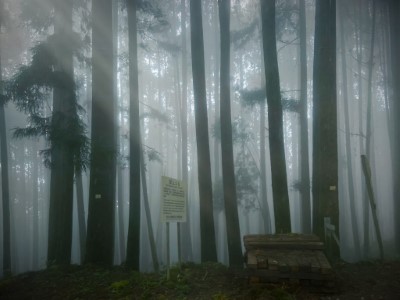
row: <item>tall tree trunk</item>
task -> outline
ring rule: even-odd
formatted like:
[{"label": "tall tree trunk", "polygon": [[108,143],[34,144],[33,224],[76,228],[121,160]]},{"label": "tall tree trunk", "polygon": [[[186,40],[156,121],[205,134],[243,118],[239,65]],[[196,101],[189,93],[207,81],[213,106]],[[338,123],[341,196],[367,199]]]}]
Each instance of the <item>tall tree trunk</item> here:
[{"label": "tall tree trunk", "polygon": [[276,45],[275,22],[275,1],[261,1],[262,28],[266,86],[268,109],[269,135],[271,162],[272,185],[273,193],[273,198],[275,218],[275,229],[277,233],[284,233],[291,232],[291,227],[289,201],[287,182],[287,176],[285,156],[283,130],[283,116],[281,100],[279,76]]},{"label": "tall tree trunk", "polygon": [[264,228],[264,233],[271,233],[271,219],[267,196],[267,187],[266,164],[266,128],[265,111],[266,105],[265,100],[260,104],[260,177],[261,199],[261,205]]},{"label": "tall tree trunk", "polygon": [[[365,146],[364,141],[365,137],[363,111],[364,111],[363,80],[362,72],[363,60],[363,41],[364,43],[363,35],[363,31],[362,27],[364,22],[363,20],[364,12],[363,0],[359,0],[359,2],[354,6],[358,14],[356,20],[356,26],[355,30],[356,36],[357,60],[358,85],[358,109],[359,115],[358,119],[359,135],[359,153],[365,153]],[[366,199],[367,196],[366,191],[366,186],[363,180],[361,186],[361,199]],[[366,240],[365,235],[367,231],[363,227],[364,235],[363,256],[367,252],[366,250],[367,245],[365,242]],[[364,207],[368,205],[367,201],[363,201],[362,205],[364,210],[367,209]],[[361,163],[360,166],[361,169]]]},{"label": "tall tree trunk", "polygon": [[301,184],[301,188],[300,192],[301,196],[301,229],[303,233],[311,233],[312,230],[311,225],[311,212],[310,181],[309,158],[308,133],[308,113],[307,80],[307,46],[306,27],[306,23],[305,0],[299,0],[300,16],[299,36],[300,38],[300,103],[300,152]]},{"label": "tall tree trunk", "polygon": [[[3,275],[11,275],[11,243],[10,236],[11,238],[10,215],[10,200],[8,162],[8,151],[7,136],[5,114],[5,96],[3,92],[2,71],[3,71],[1,63],[1,47],[0,50],[0,118],[0,131],[1,173],[2,183],[1,181],[2,195],[3,223]],[[2,28],[3,16],[3,0],[0,0],[0,32]],[[1,34],[0,36],[0,47],[1,45]]]},{"label": "tall tree trunk", "polygon": [[354,187],[353,162],[351,150],[351,143],[350,112],[349,106],[348,87],[347,69],[346,48],[346,43],[344,33],[344,22],[343,5],[345,5],[344,1],[337,6],[339,7],[340,27],[341,55],[342,81],[343,85],[342,90],[344,106],[345,132],[347,166],[349,199],[350,204],[351,220],[353,237],[355,252],[356,257],[360,257],[361,251],[357,217],[357,213],[355,205],[356,200]]},{"label": "tall tree trunk", "polygon": [[219,13],[221,48],[220,97],[221,143],[223,182],[224,199],[228,246],[229,260],[230,266],[242,266],[243,262],[242,255],[238,211],[234,165],[232,133],[230,94],[230,5],[230,0],[219,0]]},{"label": "tall tree trunk", "polygon": [[39,187],[38,179],[39,175],[38,166],[38,158],[37,141],[33,141],[32,151],[32,155],[31,157],[33,166],[32,167],[32,227],[32,269],[36,271],[39,267],[39,195],[38,191]]},{"label": "tall tree trunk", "polygon": [[140,163],[142,190],[143,190],[144,206],[146,216],[148,232],[148,236],[153,264],[154,271],[157,272],[159,271],[159,264],[157,254],[152,224],[151,216],[150,212],[149,199],[147,190],[147,186],[146,169],[144,162],[144,152],[141,144],[141,159]]},{"label": "tall tree trunk", "polygon": [[[52,141],[51,150],[51,162],[50,197],[48,234],[48,255],[47,259],[49,264],[69,264],[71,257],[72,235],[73,191],[73,182],[74,172],[73,155],[70,144],[66,139],[59,141]],[[64,131],[68,130],[69,124],[74,115],[76,115],[73,71],[72,20],[72,0],[63,1],[59,0],[55,2],[55,18],[54,29],[55,47],[52,54],[56,59],[55,71],[59,78],[59,82],[57,82],[53,92],[53,103],[52,126],[56,131]]]},{"label": "tall tree trunk", "polygon": [[127,257],[126,262],[127,266],[131,267],[135,270],[139,270],[140,266],[140,218],[141,206],[140,202],[141,198],[140,189],[140,132],[139,105],[138,67],[137,44],[137,20],[136,16],[137,8],[137,0],[132,0],[128,2],[128,21],[129,43],[129,75],[130,97],[130,110],[129,114],[130,124],[130,197],[129,220],[127,247]]},{"label": "tall tree trunk", "polygon": [[[187,50],[186,23],[186,16],[187,12],[186,7],[186,0],[181,0],[181,31],[182,39],[181,43],[182,53],[182,84],[181,107],[181,130],[182,144],[181,142],[182,152],[181,162],[182,170],[182,180],[188,187],[188,123],[187,118],[188,114],[187,109]],[[193,259],[190,226],[190,213],[189,198],[187,194],[187,206],[188,210],[187,215],[187,222],[184,224],[179,223],[181,234],[181,253],[183,261],[192,261]]]},{"label": "tall tree trunk", "polygon": [[[391,61],[393,89],[393,111],[394,133],[394,146],[393,153],[397,154],[400,153],[400,93],[400,59],[399,55],[400,51],[400,3],[395,0],[391,0],[389,5],[390,19],[390,30],[391,52]],[[392,161],[393,167],[393,180],[394,194],[393,198],[394,204],[394,211],[393,209],[395,224],[394,228],[395,232],[395,240],[397,253],[400,253],[400,220],[399,216],[400,212],[400,202],[399,198],[400,190],[400,160],[397,158]]]},{"label": "tall tree trunk", "polygon": [[[372,161],[371,153],[372,149],[372,124],[373,120],[372,111],[372,80],[374,65],[374,48],[375,40],[376,8],[376,4],[375,0],[372,0],[373,5],[372,12],[371,36],[370,53],[368,61],[368,78],[367,85],[368,83],[367,104],[366,129],[366,152],[366,156],[369,161]],[[364,253],[365,257],[369,257],[370,233],[370,207],[367,201],[365,199],[364,208]]]},{"label": "tall tree trunk", "polygon": [[[313,111],[313,184],[312,183],[314,219],[313,220],[313,230],[323,241],[325,240],[324,221],[325,217],[331,217],[331,223],[335,226],[337,236],[339,232],[338,176],[337,122],[336,79],[336,0],[318,0],[316,4],[314,58],[314,78]],[[333,244],[332,249],[329,249],[335,259],[340,257],[339,245]]]},{"label": "tall tree trunk", "polygon": [[99,264],[112,265],[114,257],[114,219],[115,197],[116,155],[115,109],[113,87],[113,60],[112,17],[112,1],[104,0],[100,0],[92,2],[92,16],[93,20],[92,39],[92,123],[91,140],[92,144],[89,201],[87,235],[86,262]]},{"label": "tall tree trunk", "polygon": [[211,167],[210,161],[208,124],[206,90],[205,76],[203,32],[202,21],[202,11],[201,2],[197,0],[190,0],[190,13],[191,37],[193,84],[195,107],[195,117],[198,164],[198,174],[200,201],[200,220],[201,242],[201,259],[203,262],[208,261],[217,261],[215,234],[213,213],[212,192]]},{"label": "tall tree trunk", "polygon": [[79,235],[80,257],[81,263],[83,263],[85,258],[86,252],[86,221],[84,204],[83,181],[82,175],[79,171],[75,173],[76,189],[77,209],[78,221]]}]

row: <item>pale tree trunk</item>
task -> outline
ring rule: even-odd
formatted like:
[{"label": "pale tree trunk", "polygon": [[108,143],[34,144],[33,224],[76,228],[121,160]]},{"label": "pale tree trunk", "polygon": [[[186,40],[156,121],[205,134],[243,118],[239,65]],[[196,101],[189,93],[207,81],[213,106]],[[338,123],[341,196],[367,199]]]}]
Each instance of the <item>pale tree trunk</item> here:
[{"label": "pale tree trunk", "polygon": [[38,188],[39,188],[38,179],[39,175],[38,168],[38,157],[37,142],[39,141],[34,140],[33,142],[31,159],[33,160],[32,165],[33,163],[32,169],[33,167],[32,174],[32,215],[33,213],[32,220],[32,269],[36,271],[39,267],[39,202],[38,204],[39,199]]},{"label": "pale tree trunk", "polygon": [[[186,18],[187,11],[186,6],[186,0],[181,0],[181,32],[182,38],[181,42],[182,54],[182,80],[181,111],[181,123],[180,121],[181,129],[181,157],[182,179],[188,189],[188,126],[187,95],[187,49]],[[189,196],[187,193],[187,222],[184,224],[179,224],[181,240],[181,257],[183,261],[192,261],[193,259],[190,223],[190,205]]]},{"label": "pale tree trunk", "polygon": [[351,143],[350,112],[349,106],[348,87],[347,67],[346,52],[346,43],[344,33],[344,24],[343,5],[345,5],[345,0],[337,6],[339,7],[340,27],[341,54],[342,82],[343,83],[342,90],[344,106],[345,132],[345,144],[347,163],[347,167],[349,199],[351,218],[352,229],[355,252],[355,257],[360,257],[361,251],[360,244],[360,240],[358,228],[357,211],[356,212],[355,202],[356,200],[354,187],[353,162],[351,150]]},{"label": "pale tree trunk", "polygon": [[307,74],[307,46],[306,27],[306,23],[305,0],[299,0],[300,12],[300,24],[299,28],[300,46],[300,106],[300,150],[301,184],[301,188],[300,192],[301,196],[301,229],[303,233],[311,233],[312,230],[311,225],[311,212],[310,181],[309,158],[308,133],[308,119]]},{"label": "pale tree trunk", "polygon": [[[372,80],[374,65],[374,51],[375,37],[376,15],[376,7],[375,0],[372,0],[373,4],[372,13],[372,21],[370,51],[370,55],[368,61],[368,89],[367,100],[366,133],[366,155],[368,160],[372,162],[372,157],[371,153],[372,149],[372,124],[373,120],[372,111]],[[369,257],[370,237],[370,208],[368,202],[364,200],[364,236],[364,253],[365,257]]]}]

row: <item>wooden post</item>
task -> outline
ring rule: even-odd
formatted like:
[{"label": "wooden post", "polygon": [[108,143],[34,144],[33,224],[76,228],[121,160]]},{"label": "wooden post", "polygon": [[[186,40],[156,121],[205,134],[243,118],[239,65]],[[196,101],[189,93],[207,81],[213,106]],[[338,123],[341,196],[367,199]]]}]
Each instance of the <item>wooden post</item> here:
[{"label": "wooden post", "polygon": [[380,251],[380,257],[382,261],[384,257],[383,247],[383,244],[381,235],[377,216],[376,211],[376,204],[374,196],[372,184],[371,179],[371,171],[368,159],[367,159],[366,155],[361,155],[361,158],[362,166],[366,182],[367,190],[369,197],[372,214],[376,233]]}]

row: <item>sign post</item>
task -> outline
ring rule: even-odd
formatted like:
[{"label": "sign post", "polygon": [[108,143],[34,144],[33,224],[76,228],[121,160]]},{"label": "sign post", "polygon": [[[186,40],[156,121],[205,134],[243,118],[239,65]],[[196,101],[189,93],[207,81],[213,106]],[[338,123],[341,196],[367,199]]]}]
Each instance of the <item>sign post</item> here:
[{"label": "sign post", "polygon": [[[186,193],[185,184],[181,181],[170,177],[162,176],[161,203],[161,221],[166,223],[167,237],[167,279],[169,279],[170,256],[169,225],[170,222],[186,222],[187,216],[186,197]],[[178,242],[178,249],[179,247],[179,240]]]}]

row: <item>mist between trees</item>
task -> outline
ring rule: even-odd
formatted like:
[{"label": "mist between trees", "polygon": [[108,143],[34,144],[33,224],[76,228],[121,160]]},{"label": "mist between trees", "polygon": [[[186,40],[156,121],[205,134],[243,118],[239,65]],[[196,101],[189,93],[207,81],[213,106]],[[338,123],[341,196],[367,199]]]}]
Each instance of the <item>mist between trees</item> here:
[{"label": "mist between trees", "polygon": [[[161,176],[177,178],[186,186],[187,222],[170,224],[171,261],[218,261],[228,265],[242,266],[243,236],[252,233],[315,233],[328,245],[330,258],[354,261],[377,258],[398,258],[400,253],[400,158],[400,113],[399,82],[400,26],[399,3],[395,0],[284,0],[268,1],[246,0],[169,0],[96,1],[48,0],[0,0],[0,76],[1,200],[1,275],[41,269],[53,264],[90,263],[105,265],[122,264],[143,272],[166,267],[166,224],[160,221]],[[331,237],[331,232],[337,237],[339,245]],[[369,168],[362,164],[361,155]]]}]

